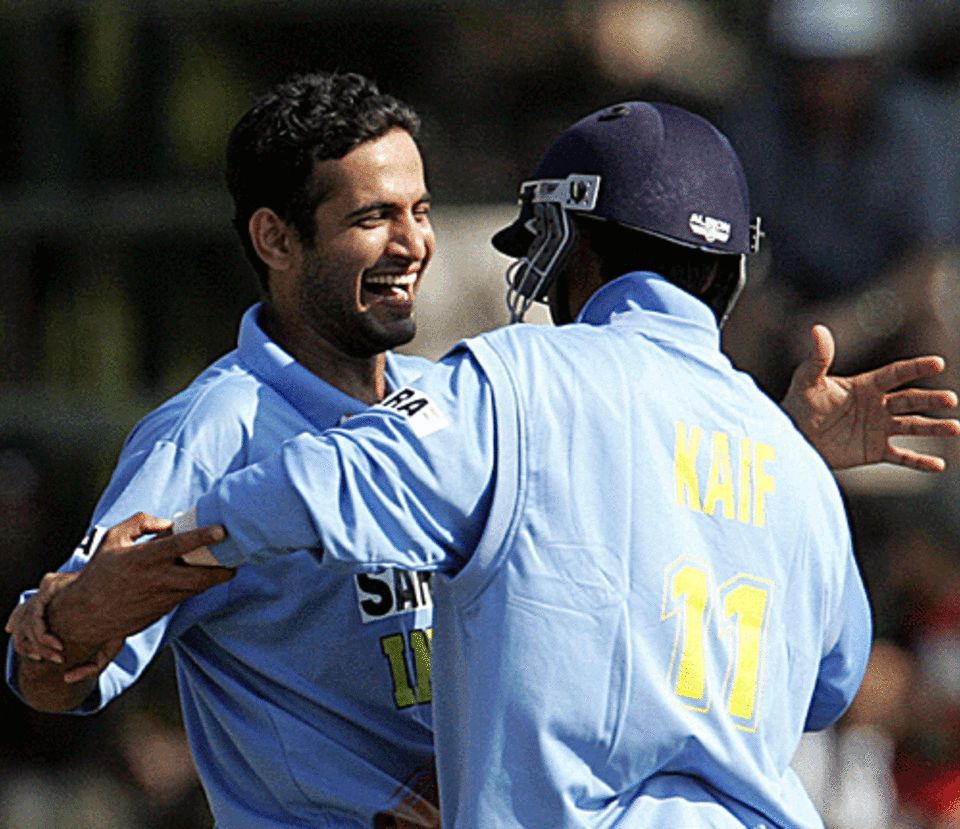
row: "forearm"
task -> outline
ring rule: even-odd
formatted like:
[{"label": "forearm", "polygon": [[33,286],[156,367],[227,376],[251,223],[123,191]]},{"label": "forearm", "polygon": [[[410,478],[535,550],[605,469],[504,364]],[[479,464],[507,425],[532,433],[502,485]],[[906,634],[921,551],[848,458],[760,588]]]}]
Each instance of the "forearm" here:
[{"label": "forearm", "polygon": [[301,452],[308,460],[300,459],[302,463],[316,462],[318,479],[322,479],[326,469],[331,476],[338,470],[331,468],[332,451],[314,436],[305,435],[291,441],[279,452],[266,460],[228,476],[214,489],[199,499],[195,519],[199,526],[221,524],[229,529],[226,540],[210,550],[218,563],[229,566],[266,560],[280,554],[317,546],[320,541],[313,511],[324,508],[318,486],[311,490],[292,478],[286,462],[289,452]]}]

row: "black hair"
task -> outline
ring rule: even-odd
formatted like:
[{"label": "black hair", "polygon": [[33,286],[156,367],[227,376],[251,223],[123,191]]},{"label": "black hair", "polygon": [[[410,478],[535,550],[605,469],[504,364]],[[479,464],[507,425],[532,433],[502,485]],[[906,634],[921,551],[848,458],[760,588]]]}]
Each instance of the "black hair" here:
[{"label": "black hair", "polygon": [[601,262],[601,276],[605,282],[632,271],[650,271],[656,273],[709,305],[718,319],[726,312],[726,301],[740,279],[740,255],[707,251],[685,245],[648,233],[607,221],[581,220],[578,225]]},{"label": "black hair", "polygon": [[380,92],[375,83],[356,73],[311,73],[291,77],[276,86],[256,102],[231,130],[226,153],[226,182],[234,203],[233,224],[240,238],[245,254],[257,272],[262,285],[266,290],[267,268],[253,248],[248,228],[250,218],[256,210],[266,206],[294,227],[305,245],[314,240],[314,210],[329,194],[312,175],[315,162],[341,158],[357,146],[399,127],[415,137],[419,131],[420,119],[411,107],[395,98]]}]

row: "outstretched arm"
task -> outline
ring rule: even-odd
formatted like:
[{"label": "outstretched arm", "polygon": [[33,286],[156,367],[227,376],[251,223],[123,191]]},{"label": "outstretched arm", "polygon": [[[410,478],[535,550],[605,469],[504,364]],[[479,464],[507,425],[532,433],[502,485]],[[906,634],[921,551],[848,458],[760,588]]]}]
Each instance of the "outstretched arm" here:
[{"label": "outstretched arm", "polygon": [[942,373],[946,364],[942,357],[924,356],[896,361],[852,377],[839,377],[828,374],[835,352],[833,336],[827,326],[817,325],[811,330],[812,340],[810,356],[795,369],[786,397],[781,404],[797,427],[835,470],[884,461],[923,471],[939,472],[946,468],[944,457],[895,446],[890,439],[897,436],[960,437],[960,420],[926,416],[924,412],[958,408],[958,397],[954,391],[917,388],[894,389]]},{"label": "outstretched arm", "polygon": [[[269,458],[225,476],[197,501],[196,509],[183,514],[199,525],[222,525],[228,537],[198,562],[231,566],[271,559],[297,550],[312,550],[327,567],[351,570],[391,567],[452,573],[459,570],[472,553],[486,525],[494,484],[496,435],[502,441],[511,439],[496,431],[492,388],[478,360],[465,349],[456,349],[424,373],[413,386],[397,390],[383,402],[350,419],[343,427],[321,434],[303,433],[288,441]],[[178,520],[177,533],[192,525]],[[199,561],[192,554],[183,557],[191,564]],[[511,402],[497,401],[502,412]]]}]

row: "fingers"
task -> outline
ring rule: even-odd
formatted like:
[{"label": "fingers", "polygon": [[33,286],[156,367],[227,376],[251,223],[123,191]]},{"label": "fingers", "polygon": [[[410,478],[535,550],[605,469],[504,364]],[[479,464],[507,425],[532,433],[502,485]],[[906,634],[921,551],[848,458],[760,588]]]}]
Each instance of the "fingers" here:
[{"label": "fingers", "polygon": [[10,622],[15,641],[15,651],[19,642],[19,653],[34,661],[51,661],[60,664],[64,661],[60,653],[64,648],[62,641],[48,631],[46,619],[46,608],[53,596],[63,587],[76,579],[77,573],[46,573],[40,583],[39,590],[28,600],[19,606],[11,617]]},{"label": "fingers", "polygon": [[236,573],[236,569],[219,566],[204,567],[200,566],[180,567],[176,573],[172,573],[169,586],[173,589],[182,591],[190,595],[201,592],[224,583],[232,579]]},{"label": "fingers", "polygon": [[943,358],[935,355],[917,357],[899,360],[865,373],[872,383],[882,391],[888,391],[902,385],[939,374],[945,370],[945,362]]},{"label": "fingers", "polygon": [[28,639],[26,620],[28,600],[14,608],[9,617],[5,626],[5,631],[10,634],[14,650],[19,655],[34,661],[41,661],[41,657]]},{"label": "fingers", "polygon": [[946,467],[946,462],[942,457],[918,452],[901,447],[889,445],[884,457],[885,461],[923,472],[939,473],[944,471]]},{"label": "fingers", "polygon": [[141,512],[131,517],[126,523],[133,523],[133,527],[137,533],[138,538],[140,535],[160,533],[169,530],[173,523],[171,520],[157,517]]},{"label": "fingers", "polygon": [[895,415],[942,409],[952,409],[958,407],[958,397],[955,392],[948,390],[932,390],[917,388],[912,388],[886,394],[886,406],[888,411]]},{"label": "fingers", "polygon": [[209,525],[182,533],[152,540],[139,546],[137,551],[141,554],[148,554],[158,559],[165,560],[174,560],[198,548],[217,544],[226,538],[225,529],[219,525]]},{"label": "fingers", "polygon": [[64,673],[64,682],[68,684],[75,684],[84,680],[97,677],[102,672],[102,668],[95,662],[89,662],[75,666]]},{"label": "fingers", "polygon": [[125,546],[131,544],[144,535],[164,532],[172,526],[173,521],[156,517],[143,512],[139,512],[112,528],[106,533],[103,543],[112,546]]},{"label": "fingers", "polygon": [[[921,415],[909,415],[892,418],[891,436],[952,437],[960,436],[960,420],[931,418]],[[946,468],[946,462],[943,457],[894,445],[888,440],[883,460],[923,472],[943,472]]]},{"label": "fingers", "polygon": [[181,561],[186,564],[192,566],[204,566],[209,567],[216,566],[220,566],[218,561],[208,549],[209,548],[203,547],[185,554],[181,557]]},{"label": "fingers", "polygon": [[50,661],[60,664],[64,661],[61,653],[63,646],[61,641],[47,631],[44,613],[45,603],[35,595],[17,607],[11,614],[5,627],[6,632],[11,634],[14,651],[21,656],[35,662]]},{"label": "fingers", "polygon": [[889,435],[902,435],[932,437],[952,437],[960,435],[960,421],[953,419],[943,419],[928,417],[921,415],[907,415],[893,418],[892,426],[889,430]]},{"label": "fingers", "polygon": [[38,639],[34,637],[27,631],[18,629],[13,632],[11,636],[14,650],[18,655],[35,662],[47,661],[62,664],[64,660],[61,652],[64,646],[57,638],[47,633]]},{"label": "fingers", "polygon": [[61,654],[64,648],[64,646],[60,639],[54,635],[46,631],[39,634],[35,634],[35,640],[37,644],[39,652],[42,658],[59,663],[63,662]]},{"label": "fingers", "polygon": [[125,640],[121,637],[109,641],[103,645],[89,662],[74,666],[64,673],[64,681],[68,684],[74,684],[98,676],[110,663],[117,655],[123,646]]}]

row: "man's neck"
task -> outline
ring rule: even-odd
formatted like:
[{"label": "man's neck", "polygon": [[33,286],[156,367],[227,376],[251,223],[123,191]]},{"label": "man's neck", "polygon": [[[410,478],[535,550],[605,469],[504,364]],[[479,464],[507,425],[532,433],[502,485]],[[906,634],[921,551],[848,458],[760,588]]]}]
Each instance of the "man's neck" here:
[{"label": "man's neck", "polygon": [[259,323],[266,334],[305,367],[327,383],[354,398],[370,405],[380,402],[386,395],[385,354],[381,353],[368,357],[356,357],[344,353],[301,321],[282,319],[265,302]]}]

